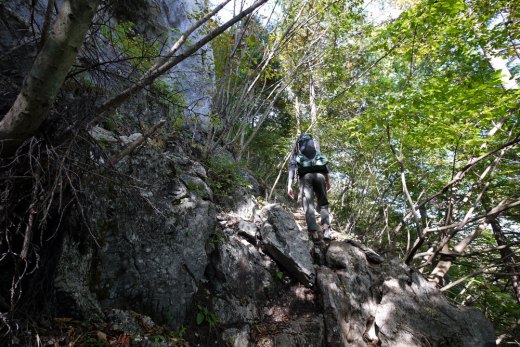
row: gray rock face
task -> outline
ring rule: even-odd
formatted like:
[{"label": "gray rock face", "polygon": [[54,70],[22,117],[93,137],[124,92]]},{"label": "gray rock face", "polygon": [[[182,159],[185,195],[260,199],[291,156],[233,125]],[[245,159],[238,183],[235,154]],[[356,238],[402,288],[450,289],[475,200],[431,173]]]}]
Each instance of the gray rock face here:
[{"label": "gray rock face", "polygon": [[252,244],[257,245],[258,227],[253,223],[247,221],[241,220],[238,225],[238,235],[242,236]]},{"label": "gray rock face", "polygon": [[[240,301],[245,302],[250,301],[254,303],[264,301],[269,295],[273,281],[273,274],[267,270],[266,264],[275,265],[270,258],[259,253],[258,249],[241,237],[231,234],[212,256],[212,265],[214,266],[215,276],[219,279],[213,282],[215,292],[224,297],[228,296],[232,296]],[[228,317],[238,317],[241,315],[232,313]],[[229,307],[233,311],[236,307]]]},{"label": "gray rock face", "polygon": [[309,315],[290,321],[284,330],[272,335],[271,340],[274,346],[294,347],[303,346],[322,346],[324,341],[323,337],[324,335],[324,323],[322,315]]},{"label": "gray rock face", "polygon": [[278,346],[322,346],[324,322],[319,310],[315,293],[301,285],[287,269],[280,265],[268,254],[263,252],[257,244],[257,235],[259,231],[259,225],[242,219],[236,220],[237,215],[235,214],[228,220],[221,220],[222,228],[220,242],[214,243],[206,276],[208,280],[208,295],[202,304],[210,308],[218,318],[220,328],[223,332],[220,337],[222,345],[243,346],[273,345]]},{"label": "gray rock face", "polygon": [[[120,164],[119,170],[130,177],[130,182],[97,185],[97,182],[91,182],[91,217],[93,221],[93,233],[101,246],[92,257],[79,257],[77,261],[81,263],[77,267],[86,270],[76,275],[81,278],[90,277],[89,286],[83,281],[56,282],[62,292],[68,292],[72,297],[74,292],[87,293],[96,298],[102,308],[124,308],[147,314],[155,320],[177,328],[183,321],[187,308],[198,289],[198,283],[202,280],[207,262],[206,243],[215,226],[215,209],[210,200],[211,191],[204,182],[205,172],[202,166],[178,152],[174,154],[170,152],[159,153],[153,149],[144,149],[136,155],[125,159]],[[65,248],[57,278],[65,278],[74,272],[67,268],[67,262],[77,256],[73,247]],[[91,306],[78,299],[77,305],[85,311],[92,310]],[[90,295],[80,295],[86,299]]]},{"label": "gray rock face", "polygon": [[308,239],[305,234],[301,232],[294,220],[293,216],[276,204],[272,204],[265,207],[260,211],[259,216],[262,222],[261,234],[266,251],[288,271],[303,284],[310,287],[314,284],[315,278],[315,271],[313,261],[311,254],[313,244]]},{"label": "gray rock face", "polygon": [[[258,182],[251,174],[248,170],[240,169],[238,173],[244,181],[244,183],[236,185],[232,191],[227,196],[220,195],[216,196],[216,201],[225,209],[233,210],[241,219],[245,220],[252,221],[259,209],[258,203],[256,197],[261,194],[260,184]],[[219,147],[218,151],[222,157],[232,161],[232,154]]]},{"label": "gray rock face", "polygon": [[102,320],[104,316],[102,310],[101,306],[94,294],[90,291],[89,284],[89,280],[93,272],[91,264],[94,256],[94,252],[92,248],[82,252],[81,242],[72,237],[66,237],[63,243],[61,256],[57,266],[54,282],[55,300],[57,301],[58,311],[72,312],[74,316],[87,317],[95,321]]},{"label": "gray rock face", "polygon": [[[296,224],[292,215],[278,205],[267,205],[259,213],[254,224],[243,220],[234,222],[234,229],[226,228],[227,240],[219,249],[215,270],[218,286],[218,299],[213,300],[213,307],[224,326],[226,339],[230,345],[237,345],[238,341],[244,345],[295,346],[476,346],[487,346],[494,343],[494,330],[479,311],[454,306],[435,288],[420,275],[398,261],[387,261],[369,248],[355,241],[331,242],[328,247],[314,247],[314,253],[321,253],[324,249],[323,264],[317,271],[317,287],[313,290],[288,284],[281,291],[277,285],[277,275],[283,273],[307,286],[314,281],[314,266],[311,255],[312,245]],[[260,231],[263,247],[269,257],[259,254],[257,249],[247,242],[253,241]],[[271,274],[265,272],[266,268],[271,270]]]},{"label": "gray rock face", "polygon": [[385,262],[377,266],[367,260],[373,259],[373,254],[364,247],[357,247],[355,243],[345,242],[332,242],[328,249],[326,256],[327,265],[318,270],[318,285],[322,294],[326,331],[326,346],[367,346],[371,345],[394,346],[494,346],[494,332],[490,323],[486,321],[481,313],[470,308],[454,306],[434,287],[419,274],[398,261]]},{"label": "gray rock face", "polygon": [[[479,311],[453,305],[418,273],[399,262],[386,260],[362,244],[350,241],[333,241],[326,247],[314,247],[301,231],[290,213],[278,205],[267,205],[258,214],[253,222],[242,219],[239,215],[220,213],[217,219],[207,192],[196,185],[204,185],[205,172],[202,166],[179,153],[164,152],[159,155],[151,149],[120,162],[120,169],[140,183],[140,194],[129,199],[130,191],[119,187],[110,193],[96,191],[91,194],[108,194],[110,199],[97,200],[93,214],[99,243],[103,246],[95,252],[80,253],[74,239],[67,239],[55,284],[63,297],[74,303],[73,307],[86,315],[101,315],[103,310],[118,308],[107,313],[107,318],[125,329],[139,330],[128,309],[174,327],[188,326],[188,341],[205,346],[210,338],[217,344],[232,346],[380,346],[384,347],[405,346],[491,346],[494,342],[494,329]],[[203,308],[215,318],[213,327],[206,321],[196,325],[196,316]],[[323,253],[315,276],[311,253]],[[144,161],[153,163],[151,171],[144,166]]]},{"label": "gray rock face", "polygon": [[375,313],[375,323],[379,330],[379,334],[384,345],[421,346],[425,344],[436,346],[495,346],[495,338],[493,328],[490,324],[478,310],[467,307],[458,307],[451,303],[437,290],[421,276],[416,273],[412,272],[408,281],[396,278],[386,279],[382,287],[383,298]]},{"label": "gray rock face", "polygon": [[333,242],[329,247],[326,257],[327,264],[331,267],[321,267],[318,272],[318,285],[322,294],[325,319],[327,330],[326,339],[328,344],[332,346],[340,346],[349,344],[358,345],[364,345],[365,324],[370,320],[372,308],[372,283],[367,262],[362,251],[355,247]]},{"label": "gray rock face", "polygon": [[[13,0],[0,3],[0,50],[4,53],[0,59],[0,86],[4,90],[8,90],[20,84],[32,65],[37,52],[35,42],[43,25],[47,2]],[[193,25],[197,12],[203,12],[205,3],[194,0],[135,0],[131,1],[109,0],[109,6],[104,7],[110,9],[111,13],[106,13],[103,20],[109,22],[114,29],[118,23],[132,23],[132,31],[144,37],[146,42],[166,44],[162,49],[163,53],[168,50],[182,33]],[[196,128],[198,124],[206,124],[211,110],[211,97],[215,85],[213,55],[211,45],[206,45],[195,54],[182,62],[160,78],[180,95],[186,106],[185,117],[193,121],[187,123]],[[124,59],[107,46],[107,38],[100,39],[99,29],[98,36],[94,35],[92,39],[100,50],[96,55],[100,61],[92,61],[94,54],[87,54],[80,58],[81,62],[87,61],[91,64],[102,63],[112,75],[109,81],[100,81],[98,74],[94,73],[86,78],[92,81],[102,82],[99,87],[106,88],[106,94],[124,88],[128,76],[135,72],[135,66],[124,62],[106,64],[107,60],[120,61]],[[147,121],[154,123],[160,118],[168,116],[168,111],[151,104],[144,93],[140,93],[122,106],[126,115],[138,121],[143,120],[143,113]],[[4,99],[3,92],[0,96],[0,110],[9,107],[15,95]],[[196,32],[190,36],[190,42],[196,42],[203,34]],[[36,38],[31,35],[35,31]],[[133,81],[138,76],[132,76]],[[57,1],[58,6],[62,3]]]},{"label": "gray rock face", "polygon": [[[192,26],[194,22],[193,15],[198,12],[203,11],[203,3],[192,0],[183,1],[171,0],[134,0],[130,2],[124,1],[115,1],[115,16],[122,21],[129,21],[133,23],[137,31],[151,41],[157,40],[162,41],[165,36],[168,43],[164,50],[166,51],[173,45],[180,35]],[[177,91],[184,96],[187,106],[190,111],[186,116],[192,118],[199,117],[204,124],[207,120],[206,115],[210,115],[211,98],[214,81],[213,53],[210,45],[201,48],[196,54],[182,62],[162,78],[171,86],[176,86]],[[196,32],[190,37],[190,41],[196,42],[202,35]]]},{"label": "gray rock face", "polygon": [[228,196],[223,196],[221,195],[215,198],[224,208],[231,210],[243,219],[248,220],[252,220],[258,211],[258,204],[256,200],[255,196],[251,195],[249,190],[244,187],[239,186]]}]

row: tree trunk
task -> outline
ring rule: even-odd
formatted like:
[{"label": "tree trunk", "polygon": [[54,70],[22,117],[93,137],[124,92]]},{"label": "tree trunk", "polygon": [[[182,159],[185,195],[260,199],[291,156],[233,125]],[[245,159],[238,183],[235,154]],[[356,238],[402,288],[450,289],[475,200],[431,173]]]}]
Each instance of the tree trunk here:
[{"label": "tree trunk", "polygon": [[[311,124],[317,127],[317,109],[315,97],[315,85],[312,72],[312,69],[310,69],[309,86],[309,102],[310,108]],[[319,151],[321,151],[319,136],[316,132],[313,136],[316,148]]]},{"label": "tree trunk", "polygon": [[444,278],[451,267],[454,261],[458,256],[462,255],[467,246],[484,231],[487,226],[487,221],[481,222],[473,232],[469,234],[454,247],[454,251],[450,252],[447,244],[443,247],[440,260],[432,271],[429,277],[429,280],[439,286],[443,284]]},{"label": "tree trunk", "polygon": [[489,221],[493,230],[493,234],[498,246],[505,246],[504,248],[500,248],[500,252],[503,263],[507,273],[512,274],[511,278],[511,282],[514,294],[518,303],[520,304],[520,277],[518,274],[518,268],[515,257],[513,252],[509,246],[506,238],[502,230],[499,220],[495,217]]},{"label": "tree trunk", "polygon": [[50,32],[27,77],[17,98],[9,111],[0,122],[0,154],[4,156],[13,153],[24,140],[35,134],[37,130],[46,117],[64,81],[67,74],[79,51],[96,10],[99,0],[64,0]]}]

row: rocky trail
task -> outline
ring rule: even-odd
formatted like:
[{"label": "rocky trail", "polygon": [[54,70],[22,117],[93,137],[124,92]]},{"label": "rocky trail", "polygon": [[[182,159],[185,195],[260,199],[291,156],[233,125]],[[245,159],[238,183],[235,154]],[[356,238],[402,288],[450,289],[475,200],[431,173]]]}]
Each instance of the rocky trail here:
[{"label": "rocky trail", "polygon": [[203,166],[177,150],[159,152],[144,148],[137,154],[120,163],[119,170],[134,178],[140,189],[126,185],[107,186],[85,182],[92,197],[88,210],[99,246],[87,235],[68,234],[64,239],[53,282],[54,300],[51,304],[57,319],[34,331],[42,345],[55,346],[74,345],[74,341],[88,341],[113,346],[284,346],[489,346],[494,344],[494,329],[478,310],[452,304],[418,272],[395,259],[385,259],[359,242],[339,238],[329,242],[313,242],[308,237],[301,212],[294,214],[279,204],[260,205],[256,200],[254,190],[237,190],[227,198],[229,207],[225,209],[215,203],[216,198],[206,183],[206,172]]},{"label": "rocky trail", "polygon": [[[242,267],[233,270],[229,263],[224,268],[214,263],[222,272],[225,285],[233,287],[231,278],[236,278],[237,291],[227,289],[228,306],[220,305],[217,310],[223,327],[235,325],[223,332],[223,344],[236,346],[484,346],[493,344],[492,328],[476,310],[458,308],[452,304],[417,272],[396,261],[384,259],[371,249],[353,240],[343,240],[313,243],[309,239],[305,230],[301,225],[304,221],[301,213],[292,214],[278,205],[268,205],[259,212],[255,220],[255,227],[242,220],[220,221],[226,226],[223,230],[227,240],[243,244],[242,236],[247,237],[249,245],[255,245],[249,256],[257,256],[264,262],[245,262],[244,253],[232,255],[231,248],[219,253],[219,259],[232,258]],[[254,282],[254,278],[265,270],[272,271],[271,276],[262,277],[271,285],[265,286],[266,282]],[[261,289],[263,283],[265,297],[253,288]],[[269,293],[268,288],[274,284],[276,291]],[[235,319],[242,316],[240,323]]]}]

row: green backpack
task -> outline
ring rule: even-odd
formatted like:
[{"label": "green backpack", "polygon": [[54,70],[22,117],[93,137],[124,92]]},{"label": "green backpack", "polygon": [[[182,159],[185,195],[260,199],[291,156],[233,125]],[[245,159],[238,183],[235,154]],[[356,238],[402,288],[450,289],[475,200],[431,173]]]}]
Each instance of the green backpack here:
[{"label": "green backpack", "polygon": [[[299,139],[297,143],[297,148],[296,161],[298,168],[298,172],[301,173],[313,172],[320,171],[325,168],[328,162],[327,158],[320,152],[316,150],[313,158],[309,158],[303,154],[300,150],[300,143],[312,141],[312,137],[309,133],[304,133]],[[312,142],[312,146],[314,147],[314,142]]]}]

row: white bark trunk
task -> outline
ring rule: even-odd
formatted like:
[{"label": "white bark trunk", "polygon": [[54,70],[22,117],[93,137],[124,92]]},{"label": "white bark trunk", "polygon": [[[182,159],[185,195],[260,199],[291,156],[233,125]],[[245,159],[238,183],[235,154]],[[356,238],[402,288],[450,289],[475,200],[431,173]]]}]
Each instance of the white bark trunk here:
[{"label": "white bark trunk", "polygon": [[33,135],[45,119],[62,85],[64,80],[80,49],[97,7],[99,0],[64,0],[44,45],[36,58],[17,98],[9,111],[0,122],[0,155],[9,155],[26,139]]},{"label": "white bark trunk", "polygon": [[486,53],[486,57],[487,57],[493,69],[498,72],[501,71],[501,83],[504,89],[509,90],[513,89],[515,90],[519,88],[518,84],[511,74],[506,64],[506,60],[499,56]]}]

